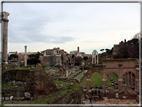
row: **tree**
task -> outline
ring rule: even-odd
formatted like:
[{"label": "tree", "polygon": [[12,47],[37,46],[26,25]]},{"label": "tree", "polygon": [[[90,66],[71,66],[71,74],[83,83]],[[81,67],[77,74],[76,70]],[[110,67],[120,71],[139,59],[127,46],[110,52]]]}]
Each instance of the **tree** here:
[{"label": "tree", "polygon": [[73,54],[72,57],[73,58],[76,56]]},{"label": "tree", "polygon": [[82,59],[87,60],[89,58],[86,56]]},{"label": "tree", "polygon": [[40,63],[40,60],[38,60],[40,55],[42,54],[39,52],[36,53],[38,54],[31,54],[27,56],[29,56],[29,60],[28,58],[27,63],[30,65],[37,65],[35,64]]},{"label": "tree", "polygon": [[81,65],[83,60],[83,58],[79,57],[77,57],[75,63],[75,65]]},{"label": "tree", "polygon": [[14,58],[18,58],[18,55],[16,54],[12,54],[7,58],[10,60]]}]

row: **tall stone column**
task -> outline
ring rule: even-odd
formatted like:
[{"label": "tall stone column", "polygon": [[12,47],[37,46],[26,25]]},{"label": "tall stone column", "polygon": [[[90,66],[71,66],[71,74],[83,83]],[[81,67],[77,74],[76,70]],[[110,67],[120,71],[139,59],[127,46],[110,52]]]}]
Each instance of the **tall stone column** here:
[{"label": "tall stone column", "polygon": [[25,46],[25,68],[27,65],[27,46]]},{"label": "tall stone column", "polygon": [[7,62],[8,58],[7,57],[7,49],[8,35],[8,23],[9,21],[7,17],[9,16],[9,13],[5,12],[2,12],[2,16],[3,26],[3,51],[2,49],[3,52],[2,57],[4,62]]}]

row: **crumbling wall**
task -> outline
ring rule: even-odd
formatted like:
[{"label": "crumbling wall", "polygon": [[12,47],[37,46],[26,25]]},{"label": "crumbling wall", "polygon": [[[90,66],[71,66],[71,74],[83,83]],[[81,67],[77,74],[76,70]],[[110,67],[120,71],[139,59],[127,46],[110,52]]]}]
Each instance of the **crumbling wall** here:
[{"label": "crumbling wall", "polygon": [[24,87],[25,91],[25,92],[29,92],[31,95],[32,96],[36,98],[36,96],[43,95],[47,95],[52,93],[57,92],[57,88],[55,82],[54,83],[53,79],[50,74],[46,73],[47,72],[41,71],[39,72],[38,70],[34,71],[35,70],[11,70],[4,72],[2,75],[2,77],[3,83],[11,81],[19,81],[26,82],[26,87]]}]

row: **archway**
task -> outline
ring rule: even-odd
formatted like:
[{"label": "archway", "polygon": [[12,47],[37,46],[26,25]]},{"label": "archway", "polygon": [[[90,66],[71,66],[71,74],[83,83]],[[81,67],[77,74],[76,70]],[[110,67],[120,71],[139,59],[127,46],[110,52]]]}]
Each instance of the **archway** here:
[{"label": "archway", "polygon": [[123,81],[124,79],[123,83],[124,83],[131,88],[134,89],[136,88],[136,82],[135,84],[136,76],[133,72],[128,71],[128,73],[127,71],[124,75],[123,73]]},{"label": "archway", "polygon": [[102,75],[100,73],[96,72],[95,72],[91,75],[90,80],[90,86],[94,85],[92,86],[97,87],[103,86],[102,85]]},{"label": "archway", "polygon": [[118,89],[118,75],[116,73],[112,72],[111,72],[107,74],[106,81],[106,87],[113,87],[114,89]]}]

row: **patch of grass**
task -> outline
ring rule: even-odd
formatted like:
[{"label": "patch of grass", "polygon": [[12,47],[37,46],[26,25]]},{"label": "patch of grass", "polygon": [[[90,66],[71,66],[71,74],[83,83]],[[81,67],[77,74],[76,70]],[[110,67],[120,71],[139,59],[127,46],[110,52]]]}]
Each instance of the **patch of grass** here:
[{"label": "patch of grass", "polygon": [[86,79],[85,77],[81,84],[85,89],[86,86]]},{"label": "patch of grass", "polygon": [[10,66],[10,64],[3,64],[5,65],[1,65],[4,66]]},{"label": "patch of grass", "polygon": [[16,68],[13,69],[30,69],[32,68],[20,67],[18,67]]},{"label": "patch of grass", "polygon": [[[59,88],[67,86],[69,83],[64,82],[60,80],[55,80],[53,81],[57,84],[57,88]],[[63,84],[63,86],[59,86],[59,84]]]},{"label": "patch of grass", "polygon": [[[102,78],[101,74],[97,73],[93,73],[90,79],[92,79],[90,81],[90,85],[93,85],[95,88],[97,86],[98,87],[102,86]],[[107,76],[106,80],[107,78],[106,82],[106,86],[108,86],[112,87],[111,84],[111,82],[109,78]],[[85,87],[86,87],[86,78],[85,78],[82,83],[82,86]]]},{"label": "patch of grass", "polygon": [[6,89],[10,89],[15,87],[16,86],[21,87],[21,85],[10,85],[7,83],[2,84],[3,87],[1,88]]}]

